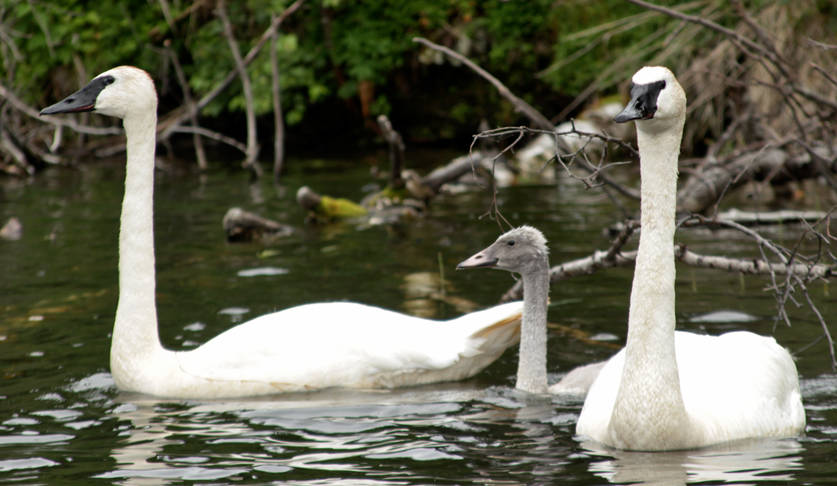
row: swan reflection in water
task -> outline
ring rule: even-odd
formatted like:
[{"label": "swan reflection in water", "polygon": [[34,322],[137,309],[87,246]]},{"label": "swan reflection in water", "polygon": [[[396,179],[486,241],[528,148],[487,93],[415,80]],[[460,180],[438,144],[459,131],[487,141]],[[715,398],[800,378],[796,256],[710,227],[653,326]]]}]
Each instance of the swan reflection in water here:
[{"label": "swan reflection in water", "polygon": [[581,445],[590,457],[589,471],[613,483],[627,483],[645,485],[671,485],[706,482],[727,482],[737,484],[770,481],[794,481],[794,472],[803,468],[801,454],[804,448],[796,438],[782,439],[767,439],[743,441],[694,450],[661,452],[640,452],[609,449],[591,441],[583,441]]},{"label": "swan reflection in water", "polygon": [[[330,481],[366,484],[406,484],[426,482],[430,473],[462,483],[486,481],[493,478],[537,478],[546,481],[594,476],[613,482],[637,482],[641,484],[682,484],[701,481],[789,481],[800,467],[802,446],[797,440],[766,440],[695,451],[652,453],[624,452],[605,449],[593,443],[575,441],[573,431],[580,404],[560,397],[523,393],[506,386],[486,387],[478,383],[455,383],[444,386],[428,386],[391,391],[357,391],[337,390],[230,401],[174,402],[134,394],[118,393],[111,407],[117,446],[111,452],[110,471],[95,476],[128,485],[156,484],[189,480],[228,481],[250,479]],[[102,372],[98,391],[105,392],[114,388],[108,374]]]},{"label": "swan reflection in water", "polygon": [[[484,394],[484,388],[467,383],[391,391],[332,390],[248,399],[198,402],[173,402],[136,394],[120,393],[112,413],[122,424],[120,446],[112,450],[113,470],[95,477],[119,480],[120,484],[148,484],[154,480],[222,480],[254,475],[282,478],[281,473],[299,469],[335,479],[347,474],[356,476],[374,472],[374,466],[383,459],[418,460],[459,459],[457,447],[434,438],[429,439],[423,434],[405,434],[405,428],[415,429],[448,424],[457,419],[469,402]],[[377,478],[374,484],[388,484],[383,478]]]}]

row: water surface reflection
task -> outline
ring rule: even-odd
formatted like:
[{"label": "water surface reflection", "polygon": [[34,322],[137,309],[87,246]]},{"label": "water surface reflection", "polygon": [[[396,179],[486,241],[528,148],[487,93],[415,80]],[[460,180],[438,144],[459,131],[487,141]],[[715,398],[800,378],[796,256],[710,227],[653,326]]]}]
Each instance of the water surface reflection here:
[{"label": "water surface reflection", "polygon": [[783,439],[742,442],[692,451],[660,452],[630,452],[604,449],[596,443],[582,442],[582,446],[591,457],[590,471],[612,483],[626,483],[648,485],[673,485],[700,482],[746,484],[763,481],[794,481],[796,472],[802,468],[801,454],[803,447],[797,439]]},{"label": "water surface reflection", "polygon": [[485,482],[505,477],[513,484],[548,484],[556,478],[574,478],[587,484],[595,477],[619,484],[683,484],[699,482],[749,484],[771,481],[793,481],[802,467],[803,444],[795,439],[745,442],[700,450],[662,453],[625,452],[602,448],[593,442],[576,442],[573,434],[580,403],[572,400],[521,393],[507,387],[488,387],[469,383],[391,391],[346,391],[338,390],[236,401],[174,403],[130,394],[117,394],[110,413],[121,431],[111,454],[113,468],[95,477],[116,480],[123,484],[148,484],[155,481],[227,480],[287,481],[293,484],[320,484],[339,478],[349,484],[420,484],[424,481]]},{"label": "water surface reflection", "polygon": [[[647,484],[821,482],[837,478],[837,380],[830,370],[823,343],[801,352],[821,334],[819,323],[803,313],[793,319],[794,326],[773,328],[774,299],[762,289],[770,282],[703,270],[678,268],[678,327],[712,333],[743,328],[771,335],[796,354],[809,424],[805,438],[736,445],[723,449],[661,454],[621,453],[578,442],[574,434],[581,402],[513,391],[517,354],[511,350],[469,382],[387,391],[328,391],[235,401],[167,401],[117,392],[107,371],[109,342],[116,302],[116,232],[123,177],[120,165],[100,170],[47,172],[29,185],[7,191],[0,220],[17,215],[26,227],[21,241],[3,243],[0,253],[0,377],[0,473],[8,483],[81,484],[92,478],[121,484],[246,483],[311,484],[592,484],[636,482]],[[292,200],[268,183],[254,186],[223,172],[197,176],[160,172],[155,203],[160,331],[164,345],[180,350],[205,342],[243,319],[307,302],[335,299],[353,300],[439,319],[493,304],[514,281],[505,272],[452,272],[455,263],[497,238],[497,226],[478,219],[491,200],[487,193],[440,196],[425,219],[394,227],[302,227],[304,216]],[[573,366],[605,359],[615,351],[607,345],[623,343],[631,269],[618,269],[562,282],[551,288],[549,355],[550,383]],[[600,193],[572,184],[505,188],[497,195],[507,217],[517,224],[534,224],[550,236],[553,264],[609,246],[601,229],[614,222],[613,205]],[[268,244],[229,245],[223,239],[219,221],[231,203],[301,227],[293,237]],[[327,193],[360,198],[345,192],[370,177],[353,163],[315,168],[300,164],[284,178],[289,188],[312,183]],[[709,254],[729,250],[729,240],[710,233],[686,232],[677,237]],[[810,288],[830,319],[828,288]],[[726,309],[747,314],[744,319],[716,314]],[[748,252],[747,242],[737,242],[736,252]]]}]

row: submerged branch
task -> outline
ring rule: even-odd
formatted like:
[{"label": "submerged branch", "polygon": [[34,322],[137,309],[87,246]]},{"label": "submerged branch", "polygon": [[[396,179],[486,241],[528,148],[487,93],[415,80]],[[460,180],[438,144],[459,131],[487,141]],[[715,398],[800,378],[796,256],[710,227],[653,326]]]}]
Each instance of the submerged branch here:
[{"label": "submerged branch", "polygon": [[[823,264],[808,265],[800,263],[790,264],[770,263],[757,259],[750,260],[712,255],[705,255],[693,252],[684,245],[675,245],[675,258],[679,261],[692,267],[715,269],[754,275],[794,275],[825,279],[832,277],[835,273],[835,267]],[[636,251],[619,252],[612,255],[606,250],[597,250],[589,256],[565,262],[550,269],[550,282],[555,283],[562,280],[583,275],[590,275],[603,269],[633,265],[636,259]],[[522,282],[518,281],[501,297],[501,303],[522,298]]]}]

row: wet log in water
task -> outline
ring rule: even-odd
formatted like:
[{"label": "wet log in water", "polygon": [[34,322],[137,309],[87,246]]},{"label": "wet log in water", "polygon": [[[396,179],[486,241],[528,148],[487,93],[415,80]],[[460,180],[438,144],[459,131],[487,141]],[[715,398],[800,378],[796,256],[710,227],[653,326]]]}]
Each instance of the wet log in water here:
[{"label": "wet log in water", "polygon": [[266,237],[280,237],[287,236],[293,233],[293,228],[287,225],[265,218],[253,213],[244,210],[240,208],[235,207],[229,209],[225,215],[222,222],[225,233],[228,241],[234,242],[249,241]]},{"label": "wet log in water", "polygon": [[[729,160],[702,164],[699,168],[688,176],[678,193],[678,210],[690,212],[703,212],[720,200],[726,193],[751,181],[764,181],[773,184],[781,184],[796,180],[808,179],[819,176],[821,168],[812,159],[809,153],[802,153],[797,156],[790,155],[787,151],[779,149],[767,149],[747,153]],[[837,163],[833,163],[825,169],[837,174]],[[837,146],[832,149],[830,153],[837,153]],[[828,151],[823,149],[823,155]]]}]

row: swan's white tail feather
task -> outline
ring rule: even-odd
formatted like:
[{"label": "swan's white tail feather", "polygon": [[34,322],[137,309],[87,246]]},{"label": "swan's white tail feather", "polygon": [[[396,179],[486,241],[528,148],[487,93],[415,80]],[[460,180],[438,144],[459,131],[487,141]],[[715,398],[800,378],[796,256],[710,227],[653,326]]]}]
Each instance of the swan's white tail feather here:
[{"label": "swan's white tail feather", "polygon": [[507,348],[519,342],[523,307],[522,300],[499,305],[480,311],[470,313],[453,320],[449,324],[461,327],[463,336],[468,340],[469,344],[463,352],[466,357],[487,352],[499,355]]},{"label": "swan's white tail feather", "polygon": [[509,347],[518,343],[520,339],[520,328],[522,316],[522,312],[518,312],[510,316],[495,322],[487,326],[472,334],[472,339],[483,341],[479,347],[481,352],[497,352],[501,353]]},{"label": "swan's white tail feather", "polygon": [[467,342],[461,354],[462,359],[475,359],[479,361],[488,360],[483,366],[487,365],[498,357],[509,347],[518,343],[520,339],[520,331],[523,309],[522,301],[499,305],[479,312],[472,313],[455,320],[455,324],[463,326],[466,330]]},{"label": "swan's white tail feather", "polygon": [[[471,313],[447,322],[441,322],[422,329],[421,336],[415,336],[416,342],[426,338],[433,344],[412,348],[412,353],[406,349],[394,354],[400,362],[398,366],[379,364],[379,372],[369,386],[379,388],[463,380],[474,376],[496,360],[506,349],[519,341],[522,315],[522,302],[514,302]],[[398,341],[406,346],[402,339]]]}]

